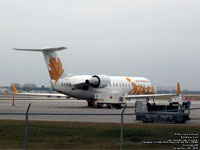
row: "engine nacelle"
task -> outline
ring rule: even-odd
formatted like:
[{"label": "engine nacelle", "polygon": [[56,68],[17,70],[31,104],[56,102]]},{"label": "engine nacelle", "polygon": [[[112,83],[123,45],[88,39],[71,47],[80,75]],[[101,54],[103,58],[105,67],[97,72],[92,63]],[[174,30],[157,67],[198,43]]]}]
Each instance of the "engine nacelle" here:
[{"label": "engine nacelle", "polygon": [[108,76],[104,75],[95,75],[93,76],[92,77],[92,78],[86,80],[85,83],[86,83],[96,88],[103,88],[109,85],[110,83],[110,78]]}]

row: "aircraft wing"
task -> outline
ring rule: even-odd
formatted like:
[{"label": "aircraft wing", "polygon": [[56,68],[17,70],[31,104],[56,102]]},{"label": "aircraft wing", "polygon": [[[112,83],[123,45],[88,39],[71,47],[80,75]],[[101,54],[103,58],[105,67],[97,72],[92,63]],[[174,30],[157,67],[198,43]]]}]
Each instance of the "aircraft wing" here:
[{"label": "aircraft wing", "polygon": [[53,97],[69,97],[67,95],[58,93],[19,93],[14,84],[12,82],[12,86],[14,93],[14,95],[29,96],[38,96]]},{"label": "aircraft wing", "polygon": [[52,97],[69,97],[67,95],[56,93],[14,93],[14,95],[18,95],[27,96],[39,96]]},{"label": "aircraft wing", "polygon": [[134,98],[136,99],[139,98],[137,99],[142,98],[153,98],[160,97],[158,98],[164,97],[162,98],[172,96],[177,96],[181,95],[180,85],[178,81],[177,86],[177,93],[173,94],[154,94],[140,95],[129,95],[125,97],[128,99],[134,99]]},{"label": "aircraft wing", "polygon": [[134,99],[146,98],[150,98],[163,97],[173,96],[177,96],[177,94],[149,94],[147,95],[129,95],[125,98],[129,99],[133,99],[136,98]]}]

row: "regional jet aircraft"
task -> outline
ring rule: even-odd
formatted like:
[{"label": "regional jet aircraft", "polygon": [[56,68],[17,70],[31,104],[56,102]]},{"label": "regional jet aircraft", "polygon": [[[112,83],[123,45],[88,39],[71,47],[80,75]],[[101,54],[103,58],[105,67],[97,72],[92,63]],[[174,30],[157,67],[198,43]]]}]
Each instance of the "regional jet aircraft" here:
[{"label": "regional jet aircraft", "polygon": [[[120,109],[122,104],[125,104],[127,99],[138,98],[150,98],[170,96],[176,96],[181,94],[179,84],[177,86],[177,94],[155,94],[156,90],[155,88],[149,79],[142,77],[115,76],[99,75],[72,75],[67,72],[63,67],[61,59],[57,55],[56,51],[64,50],[67,47],[57,47],[53,48],[29,49],[13,49],[16,50],[42,52],[46,63],[49,74],[51,79],[50,81],[52,89],[62,94],[58,95],[61,96],[65,96],[74,97],[74,98],[87,100],[88,106],[102,108],[105,103],[108,107],[112,106]],[[58,96],[51,93],[50,96]],[[42,94],[37,94],[40,96]]]}]

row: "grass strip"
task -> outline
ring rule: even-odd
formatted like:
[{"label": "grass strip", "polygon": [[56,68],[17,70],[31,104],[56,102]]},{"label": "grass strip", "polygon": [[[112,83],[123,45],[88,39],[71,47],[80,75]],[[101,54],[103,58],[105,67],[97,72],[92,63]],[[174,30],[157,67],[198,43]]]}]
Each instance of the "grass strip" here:
[{"label": "grass strip", "polygon": [[[38,121],[29,121],[28,140],[28,148],[31,149],[120,149],[120,124],[114,123],[89,123],[67,122],[60,122]],[[171,149],[176,145],[168,144],[142,144],[143,141],[166,140],[176,138],[178,137],[173,134],[178,133],[198,133],[200,136],[200,126],[180,124],[137,124],[124,124],[124,149]],[[4,120],[0,120],[0,149],[24,149],[24,141],[25,123],[24,121]]]}]

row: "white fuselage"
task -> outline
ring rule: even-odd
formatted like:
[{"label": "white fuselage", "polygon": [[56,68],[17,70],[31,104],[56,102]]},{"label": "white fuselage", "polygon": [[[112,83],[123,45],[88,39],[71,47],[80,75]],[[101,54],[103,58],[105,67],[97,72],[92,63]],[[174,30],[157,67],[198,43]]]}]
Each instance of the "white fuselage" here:
[{"label": "white fuselage", "polygon": [[54,90],[74,98],[89,100],[107,101],[115,99],[120,100],[123,96],[123,100],[127,96],[134,95],[155,94],[155,87],[151,83],[149,79],[141,77],[127,77],[100,75],[81,75],[75,76],[69,75],[63,67],[61,59],[57,55],[56,51],[63,50],[67,47],[57,47],[55,48],[51,48],[31,49],[14,49],[17,50],[41,52],[42,52],[46,63],[47,67],[51,80],[51,85]]},{"label": "white fuselage", "polygon": [[110,76],[106,76],[110,79],[108,84],[104,87],[100,87],[96,88],[91,86],[84,88],[84,86],[80,86],[82,88],[78,88],[80,83],[85,83],[85,81],[93,77],[91,76],[93,75],[79,75],[77,76],[70,76],[66,78],[60,79],[55,84],[54,80],[51,80],[51,85],[54,90],[72,97],[80,99],[92,100],[94,99],[94,95],[98,93],[102,93],[108,95],[113,95],[111,94],[116,93],[122,96],[132,95],[149,94],[154,94],[155,92],[155,87],[154,87],[149,79],[141,77],[130,77]]}]

